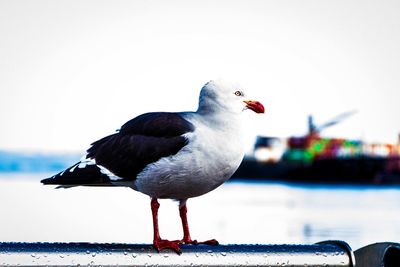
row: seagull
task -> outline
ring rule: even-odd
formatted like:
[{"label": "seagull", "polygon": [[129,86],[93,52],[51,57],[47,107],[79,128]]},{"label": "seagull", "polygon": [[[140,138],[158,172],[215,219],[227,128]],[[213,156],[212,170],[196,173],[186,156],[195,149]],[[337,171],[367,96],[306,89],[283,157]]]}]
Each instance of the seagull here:
[{"label": "seagull", "polygon": [[[77,163],[63,171],[49,178],[41,180],[42,184],[60,185],[56,188],[68,188],[78,186],[125,186],[150,196],[153,225],[153,246],[158,251],[169,249],[181,254],[180,244],[198,244],[219,245],[215,239],[199,242],[191,238],[187,217],[187,200],[210,192],[228,180],[238,168],[244,156],[244,150],[242,129],[243,111],[251,110],[257,113],[264,113],[264,107],[260,102],[247,99],[245,94],[239,85],[223,80],[212,80],[205,84],[200,91],[198,110],[194,112],[153,112],[140,115],[126,122],[117,132],[92,143],[85,156]],[[179,211],[184,237],[180,240],[167,240],[160,237],[158,222],[158,210],[160,206],[158,199],[173,199],[179,201]]]}]

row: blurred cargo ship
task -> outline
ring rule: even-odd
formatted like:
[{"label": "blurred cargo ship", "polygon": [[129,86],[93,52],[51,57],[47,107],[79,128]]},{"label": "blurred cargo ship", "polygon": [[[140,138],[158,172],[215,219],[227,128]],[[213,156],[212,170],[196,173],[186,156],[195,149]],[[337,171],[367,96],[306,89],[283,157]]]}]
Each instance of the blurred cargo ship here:
[{"label": "blurred cargo ship", "polygon": [[340,138],[328,138],[319,136],[322,130],[338,123],[356,113],[352,111],[342,114],[319,126],[315,125],[312,115],[308,117],[308,132],[305,136],[284,138],[259,136],[255,142],[253,155],[246,157],[232,179],[238,179],[269,180],[277,180],[295,182],[330,183],[345,183],[400,184],[400,134],[396,144],[374,143],[367,143],[360,140],[352,140]]}]

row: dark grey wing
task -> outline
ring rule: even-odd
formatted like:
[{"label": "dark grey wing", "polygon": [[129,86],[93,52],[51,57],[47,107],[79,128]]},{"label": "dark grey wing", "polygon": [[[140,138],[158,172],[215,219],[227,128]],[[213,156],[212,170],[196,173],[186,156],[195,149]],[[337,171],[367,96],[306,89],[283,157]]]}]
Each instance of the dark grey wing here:
[{"label": "dark grey wing", "polygon": [[193,124],[186,120],[181,115],[177,113],[157,112],[151,113],[146,113],[139,116],[127,122],[121,127],[120,132],[122,134],[140,135],[156,137],[162,137],[166,138],[179,136],[189,132],[193,132],[194,128]]},{"label": "dark grey wing", "polygon": [[181,136],[169,137],[169,138],[140,135],[126,135],[119,133],[104,138],[92,144],[94,145],[88,150],[87,158],[95,158],[97,165],[100,165],[106,168],[114,174],[126,180],[132,180],[136,178],[137,174],[143,170],[147,165],[156,161],[163,157],[174,155],[187,144],[187,139]]},{"label": "dark grey wing", "polygon": [[88,151],[87,158],[91,158],[95,159],[97,164],[106,168],[116,175],[127,180],[132,180],[136,178],[137,174],[143,170],[149,164],[158,161],[160,158],[174,155],[186,145],[188,140],[181,135],[194,130],[194,126],[177,113],[165,113],[160,112],[156,113],[147,113],[139,116],[129,121],[123,125],[118,133],[108,136],[93,143],[91,148]]},{"label": "dark grey wing", "polygon": [[175,155],[189,142],[182,134],[194,131],[194,126],[180,115],[176,113],[163,113],[147,113],[139,116],[129,121],[122,126],[119,132],[103,138],[93,143],[91,147],[87,150],[87,159],[94,159],[96,165],[87,164],[83,167],[73,166],[65,171],[42,181],[43,183],[48,184],[77,185],[81,184],[88,185],[107,185],[111,184],[105,168],[112,173],[125,180],[134,180],[139,173],[149,164],[155,162],[164,157]]}]

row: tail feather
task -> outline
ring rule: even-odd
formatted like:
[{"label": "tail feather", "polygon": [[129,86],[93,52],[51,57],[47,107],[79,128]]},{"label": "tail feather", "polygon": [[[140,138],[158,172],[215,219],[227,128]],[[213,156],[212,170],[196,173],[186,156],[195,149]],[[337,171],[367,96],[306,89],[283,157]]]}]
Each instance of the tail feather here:
[{"label": "tail feather", "polygon": [[74,186],[84,185],[91,186],[111,186],[112,184],[109,175],[106,174],[103,169],[94,163],[90,163],[86,162],[79,162],[75,164],[67,169],[49,178],[41,180],[41,184],[42,183],[46,185],[61,185],[58,187],[62,187],[66,188]]}]

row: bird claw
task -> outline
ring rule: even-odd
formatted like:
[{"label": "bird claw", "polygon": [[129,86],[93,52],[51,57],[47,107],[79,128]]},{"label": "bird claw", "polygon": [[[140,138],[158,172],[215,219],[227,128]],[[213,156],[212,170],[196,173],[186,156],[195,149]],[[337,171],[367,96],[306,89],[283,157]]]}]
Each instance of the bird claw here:
[{"label": "bird claw", "polygon": [[190,240],[192,239],[187,240],[181,239],[183,240],[173,240],[173,241],[162,239],[158,239],[160,240],[155,240],[153,243],[154,248],[159,252],[163,250],[169,249],[174,251],[178,254],[180,255],[182,253],[179,246],[181,244],[202,245],[200,244],[215,246],[220,244],[217,240],[213,239],[205,241],[199,242],[196,240]]},{"label": "bird claw", "polygon": [[219,242],[217,240],[213,239],[205,241],[199,242],[197,240],[193,240],[189,239],[190,240],[184,240],[184,239],[180,241],[180,244],[188,244],[197,245],[201,244],[214,246],[219,245]]},{"label": "bird claw", "polygon": [[208,245],[215,246],[219,245],[219,242],[217,240],[213,239],[209,240],[200,242],[197,242],[195,239],[196,244],[203,244]]},{"label": "bird claw", "polygon": [[155,240],[153,243],[154,248],[159,252],[162,250],[169,249],[173,250],[174,251],[178,254],[181,254],[181,251],[179,247],[179,242],[175,241],[173,241],[162,239],[158,239],[160,240]]}]

